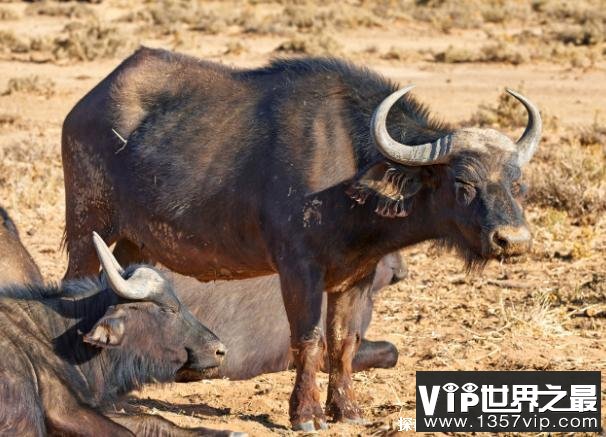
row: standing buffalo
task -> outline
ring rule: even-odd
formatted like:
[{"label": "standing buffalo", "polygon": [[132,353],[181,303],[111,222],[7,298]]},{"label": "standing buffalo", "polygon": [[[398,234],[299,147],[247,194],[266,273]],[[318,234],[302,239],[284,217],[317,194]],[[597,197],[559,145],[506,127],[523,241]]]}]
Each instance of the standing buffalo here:
[{"label": "standing buffalo", "polygon": [[[229,352],[214,376],[225,377],[234,380],[251,378],[261,374],[285,370],[294,362],[289,348],[290,344],[288,322],[281,298],[279,279],[277,274],[250,279],[201,283],[194,278],[172,274],[173,287],[179,298],[201,322],[215,333],[226,346]],[[374,298],[382,288],[396,280],[402,279],[407,274],[404,262],[398,252],[382,258],[376,267],[372,285],[365,290],[360,300],[360,310],[354,316],[360,318],[361,343],[353,359],[353,372],[360,371],[372,368],[391,368],[397,363],[398,351],[392,343],[385,341],[372,341],[363,337],[371,321]],[[326,307],[324,298],[322,313],[323,326],[325,326]],[[324,369],[328,368],[328,363],[324,363]]]},{"label": "standing buffalo", "polygon": [[84,279],[65,283],[59,288],[35,284],[27,286],[14,285],[0,290],[0,421],[0,435],[38,436],[45,435],[109,436],[142,435],[151,436],[226,435],[231,432],[205,429],[184,430],[156,416],[115,414],[105,415],[98,412],[99,407],[108,406],[125,393],[153,381],[167,382],[184,375],[189,379],[204,377],[206,369],[216,367],[221,363],[225,350],[215,335],[198,322],[179,301],[168,282],[161,273],[151,267],[139,266],[122,269],[97,235],[95,243],[105,274],[102,280]]},{"label": "standing buffalo", "polygon": [[23,245],[20,239],[18,231],[14,223],[4,209],[0,207],[0,286],[5,286],[9,284],[24,284],[33,283],[42,284],[43,282],[41,274],[37,266],[29,253]]},{"label": "standing buffalo", "polygon": [[493,129],[455,128],[431,120],[426,109],[407,94],[411,87],[398,90],[395,84],[370,71],[333,59],[276,60],[262,69],[240,70],[169,52],[144,48],[137,51],[76,104],[63,123],[62,150],[66,189],[66,242],[69,253],[68,278],[97,272],[98,262],[88,234],[96,228],[106,240],[127,246],[125,261],[153,260],[177,272],[203,280],[248,278],[278,272],[289,324],[297,378],[290,402],[290,419],[295,429],[311,430],[326,425],[315,377],[324,353],[321,313],[323,290],[327,290],[327,342],[330,371],[326,412],[336,420],[360,421],[362,412],[355,402],[351,378],[352,360],[360,342],[359,301],[380,258],[390,252],[429,239],[460,250],[470,267],[481,267],[488,259],[522,254],[530,248],[531,238],[520,203],[522,198],[521,169],[530,160],[541,138],[541,121],[538,109],[520,94],[509,91],[529,112],[528,124],[517,144]]}]

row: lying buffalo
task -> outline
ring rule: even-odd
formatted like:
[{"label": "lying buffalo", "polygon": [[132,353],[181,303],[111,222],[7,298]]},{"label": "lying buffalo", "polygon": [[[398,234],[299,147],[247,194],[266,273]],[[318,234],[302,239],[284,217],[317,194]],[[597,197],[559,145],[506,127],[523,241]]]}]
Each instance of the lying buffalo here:
[{"label": "lying buffalo", "polygon": [[236,69],[169,52],[144,48],[137,51],[77,103],[63,123],[62,147],[66,192],[66,242],[69,253],[68,278],[95,273],[99,265],[88,236],[96,228],[107,241],[130,245],[130,254],[120,261],[153,260],[172,270],[201,280],[234,279],[278,273],[290,326],[297,380],[290,401],[290,420],[296,429],[310,430],[326,426],[315,377],[324,353],[324,335],[320,325],[323,290],[327,290],[327,343],[330,371],[326,412],[336,420],[359,421],[362,413],[354,398],[351,379],[352,361],[361,339],[359,321],[360,299],[372,277],[372,270],[381,257],[397,249],[431,239],[460,251],[470,267],[481,267],[489,259],[522,254],[530,249],[531,239],[521,205],[524,189],[520,179],[523,166],[530,160],[541,138],[541,120],[538,109],[522,95],[509,91],[528,110],[528,124],[517,144],[493,129],[457,128],[431,120],[428,110],[409,95],[410,87],[398,90],[395,84],[368,70],[333,59],[276,60],[266,67],[250,70]]},{"label": "lying buffalo", "polygon": [[0,207],[0,286],[5,286],[9,284],[43,283],[42,277],[38,267],[29,253],[22,244],[17,228],[5,210]]},{"label": "lying buffalo", "polygon": [[165,277],[155,269],[143,266],[134,266],[123,270],[97,235],[94,241],[105,273],[101,280],[85,279],[65,283],[59,288],[39,285],[21,286],[14,285],[0,290],[0,406],[0,434],[26,436],[55,435],[102,436],[143,435],[231,435],[227,432],[204,429],[181,429],[157,416],[116,414],[104,415],[98,412],[99,408],[112,405],[115,400],[125,393],[153,381],[167,382],[184,375],[189,379],[204,377],[206,369],[216,367],[221,363],[225,350],[215,335],[198,322],[179,301]]},{"label": "lying buffalo", "polygon": [[[290,350],[290,341],[287,317],[281,300],[279,278],[275,275],[265,276],[251,279],[202,283],[193,278],[172,274],[174,288],[179,298],[201,322],[215,333],[226,346],[229,351],[215,376],[229,378],[234,380],[250,378],[261,374],[285,370],[294,362]],[[366,289],[360,301],[361,309],[355,316],[360,318],[361,343],[353,359],[353,372],[360,371],[372,368],[391,368],[397,363],[398,351],[392,343],[385,341],[369,341],[364,336],[372,317],[373,301],[379,290],[396,280],[402,279],[407,274],[404,262],[398,252],[386,256],[378,263],[371,286]],[[326,306],[324,301],[322,312],[323,325],[325,326]]]}]

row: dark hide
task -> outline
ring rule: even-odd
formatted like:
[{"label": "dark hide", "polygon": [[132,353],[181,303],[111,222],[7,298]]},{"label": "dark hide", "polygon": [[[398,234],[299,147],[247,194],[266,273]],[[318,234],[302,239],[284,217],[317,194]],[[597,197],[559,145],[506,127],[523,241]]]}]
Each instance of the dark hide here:
[{"label": "dark hide", "polygon": [[[158,423],[156,418],[120,416],[116,423],[99,413],[98,409],[110,406],[126,393],[147,383],[174,381],[181,369],[192,375],[191,360],[197,363],[196,371],[203,377],[204,367],[217,366],[220,362],[214,354],[219,340],[204,327],[183,306],[171,311],[154,302],[130,301],[121,299],[101,281],[92,278],[65,283],[59,288],[39,285],[13,286],[0,290],[0,406],[0,435],[7,435],[97,435],[133,435],[140,430],[150,430],[144,435],[193,435],[193,431],[181,429],[169,423]],[[179,302],[171,290],[167,289],[172,301]],[[215,435],[229,435],[229,432],[217,431]],[[126,270],[126,278],[136,268]],[[214,430],[206,430],[212,436]]]},{"label": "dark hide", "polygon": [[[240,70],[165,51],[142,48],[132,55],[82,99],[66,117],[61,137],[66,191],[66,243],[69,254],[68,278],[95,273],[99,265],[88,235],[95,229],[107,241],[129,240],[137,250],[136,258],[159,262],[171,270],[204,281],[223,279],[244,279],[278,272],[291,332],[291,343],[297,376],[290,404],[290,418],[296,429],[311,430],[325,425],[314,374],[324,355],[324,335],[321,325],[323,292],[328,291],[326,344],[331,367],[326,410],[338,420],[359,421],[361,413],[353,398],[350,363],[361,341],[358,313],[364,307],[360,302],[379,259],[392,251],[427,240],[440,240],[464,254],[470,266],[503,253],[494,237],[497,229],[518,229],[526,225],[516,185],[520,174],[515,144],[494,130],[457,130],[430,120],[426,109],[407,94],[393,106],[386,121],[390,135],[399,142],[414,145],[434,141],[452,132],[459,140],[447,163],[420,168],[398,165],[386,159],[378,150],[369,129],[373,112],[382,101],[396,90],[396,85],[369,70],[332,59],[276,60],[263,69]],[[529,239],[507,252],[510,256],[529,249]]]},{"label": "dark hide", "polygon": [[[290,352],[290,340],[287,316],[282,302],[278,275],[273,275],[243,280],[200,283],[196,279],[172,273],[176,293],[181,300],[201,322],[215,333],[226,346],[229,352],[218,369],[217,378],[226,377],[233,380],[246,379],[265,373],[282,371],[292,366],[293,358]],[[373,301],[383,287],[406,276],[406,268],[400,253],[394,253],[383,258],[378,264],[371,287],[366,290],[363,296],[363,310],[355,315],[361,318],[361,335],[364,336],[372,317]],[[363,338],[360,348],[354,358],[353,367],[354,371],[360,371],[375,367],[388,368],[395,366],[398,356],[397,348],[391,343],[384,341],[371,341]],[[326,299],[324,299],[322,313],[323,326],[326,324]]]}]

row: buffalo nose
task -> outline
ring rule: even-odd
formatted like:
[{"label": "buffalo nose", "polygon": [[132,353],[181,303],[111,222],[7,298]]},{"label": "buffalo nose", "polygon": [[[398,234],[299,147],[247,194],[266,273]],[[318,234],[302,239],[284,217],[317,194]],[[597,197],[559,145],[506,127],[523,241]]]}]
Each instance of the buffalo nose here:
[{"label": "buffalo nose", "polygon": [[532,238],[528,228],[524,226],[517,227],[509,226],[503,226],[494,230],[489,237],[492,248],[496,254],[501,255],[510,256],[519,255],[527,252],[530,250]]},{"label": "buffalo nose", "polygon": [[215,352],[216,358],[219,363],[221,363],[225,357],[225,356],[227,352],[227,348],[221,343],[219,343],[216,347]]}]

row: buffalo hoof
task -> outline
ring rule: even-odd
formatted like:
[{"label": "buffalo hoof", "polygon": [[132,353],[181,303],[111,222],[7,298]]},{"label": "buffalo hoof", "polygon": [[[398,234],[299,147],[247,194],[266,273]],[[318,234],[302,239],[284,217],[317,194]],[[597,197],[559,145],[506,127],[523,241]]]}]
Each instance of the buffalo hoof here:
[{"label": "buffalo hoof", "polygon": [[328,429],[328,425],[326,421],[322,420],[311,420],[293,425],[293,431],[301,431],[310,433],[319,430],[324,430]]}]

